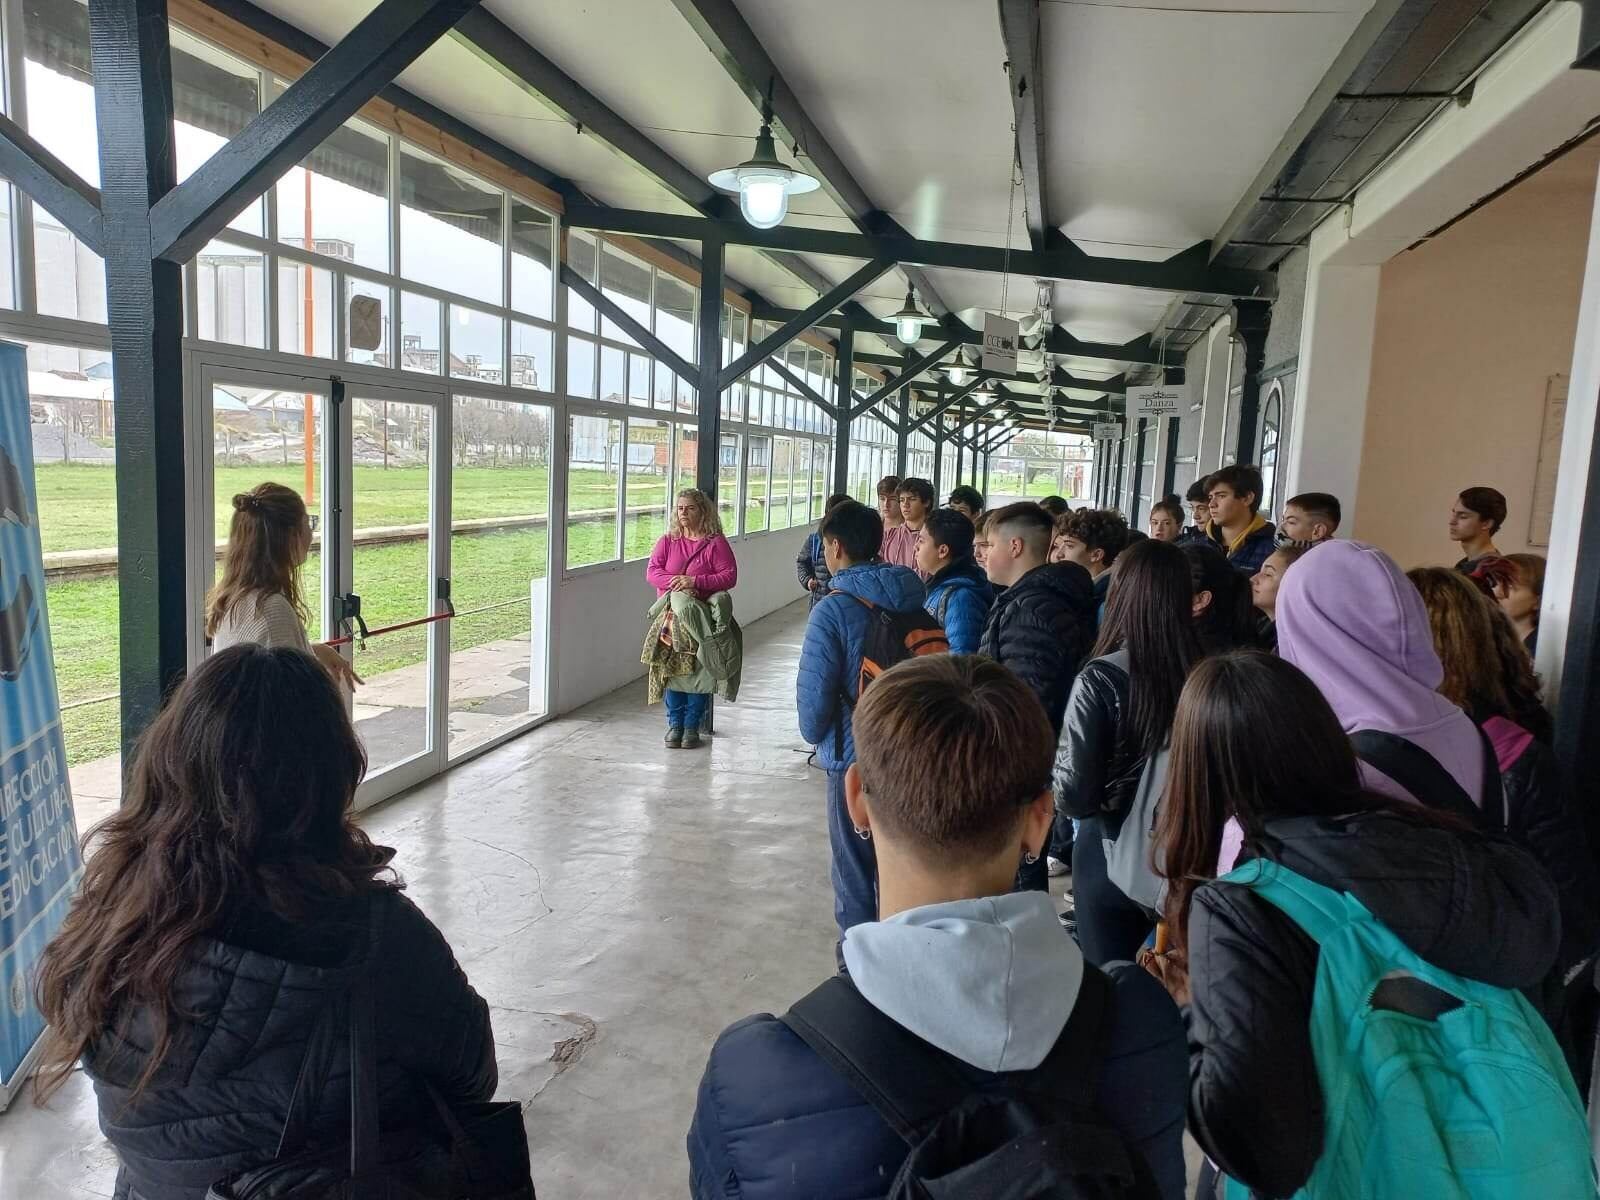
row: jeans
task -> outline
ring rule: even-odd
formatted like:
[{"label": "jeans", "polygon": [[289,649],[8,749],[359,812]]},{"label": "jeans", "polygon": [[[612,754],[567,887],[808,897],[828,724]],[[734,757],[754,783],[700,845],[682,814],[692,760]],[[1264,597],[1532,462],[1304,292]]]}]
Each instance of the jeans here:
[{"label": "jeans", "polygon": [[1116,961],[1131,961],[1152,931],[1154,924],[1145,909],[1130,899],[1108,876],[1104,850],[1101,818],[1095,817],[1081,820],[1073,852],[1073,893],[1079,943],[1086,960],[1097,966]]},{"label": "jeans", "polygon": [[852,926],[877,920],[876,862],[873,842],[857,836],[845,802],[844,770],[828,772],[828,817],[831,853],[831,876],[834,892],[834,910],[841,937]]},{"label": "jeans", "polygon": [[663,693],[667,716],[667,725],[669,729],[699,730],[702,726],[709,708],[710,698],[709,693],[694,693],[680,692],[669,688]]}]

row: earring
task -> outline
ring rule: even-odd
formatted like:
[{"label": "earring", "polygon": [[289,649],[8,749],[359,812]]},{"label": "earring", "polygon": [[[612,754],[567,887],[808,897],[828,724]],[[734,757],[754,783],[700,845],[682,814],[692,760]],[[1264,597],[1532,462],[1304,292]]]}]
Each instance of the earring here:
[{"label": "earring", "polygon": [[1039,854],[1030,851],[1024,853],[1023,860],[1026,865],[1035,865],[1039,860]]},{"label": "earring", "polygon": [[871,829],[867,828],[856,828],[855,833],[862,841],[870,841],[872,837]]}]

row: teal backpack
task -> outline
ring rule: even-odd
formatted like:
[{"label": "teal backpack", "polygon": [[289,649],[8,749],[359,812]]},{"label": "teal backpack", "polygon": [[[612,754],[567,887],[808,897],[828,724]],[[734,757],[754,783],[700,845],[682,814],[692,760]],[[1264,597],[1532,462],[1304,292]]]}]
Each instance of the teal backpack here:
[{"label": "teal backpack", "polygon": [[[1309,1028],[1327,1116],[1323,1154],[1295,1200],[1580,1200],[1597,1196],[1586,1115],[1560,1049],[1545,1022],[1520,993],[1451,975],[1421,960],[1351,895],[1335,892],[1272,862],[1256,858],[1220,880],[1251,888],[1289,916],[1321,947]],[[1249,1200],[1251,1190],[1230,1178],[1225,1200]]]}]

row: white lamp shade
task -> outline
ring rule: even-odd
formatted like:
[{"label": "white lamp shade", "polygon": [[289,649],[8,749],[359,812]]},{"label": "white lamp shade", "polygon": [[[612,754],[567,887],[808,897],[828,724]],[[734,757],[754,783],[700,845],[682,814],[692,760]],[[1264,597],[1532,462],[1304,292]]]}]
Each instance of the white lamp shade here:
[{"label": "white lamp shade", "polygon": [[773,228],[782,222],[788,211],[788,191],[783,181],[766,175],[741,181],[739,194],[741,213],[750,225],[759,229]]}]

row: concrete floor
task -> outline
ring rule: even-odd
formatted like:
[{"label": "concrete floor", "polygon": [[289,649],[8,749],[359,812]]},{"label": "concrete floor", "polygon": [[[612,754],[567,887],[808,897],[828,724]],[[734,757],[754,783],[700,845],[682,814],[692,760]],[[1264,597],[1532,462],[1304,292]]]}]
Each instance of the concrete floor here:
[{"label": "concrete floor", "polygon": [[[365,824],[378,841],[393,845],[410,894],[444,931],[473,984],[492,1006],[501,1068],[501,1096],[524,1102],[537,1187],[554,1200],[683,1196],[686,1192],[685,1136],[707,1050],[724,1025],[751,1012],[783,1008],[835,968],[822,774],[807,768],[794,717],[794,671],[807,609],[799,603],[748,628],[744,689],[738,704],[718,706],[716,737],[707,751],[665,751],[661,708],[645,709],[640,682],[477,759],[367,814]],[[42,1112],[24,1098],[0,1118],[0,1200],[75,1200],[109,1196],[116,1163],[97,1131],[92,1093],[80,1075]]]}]

